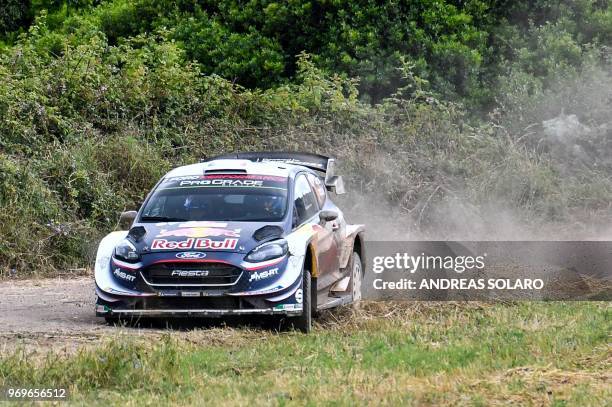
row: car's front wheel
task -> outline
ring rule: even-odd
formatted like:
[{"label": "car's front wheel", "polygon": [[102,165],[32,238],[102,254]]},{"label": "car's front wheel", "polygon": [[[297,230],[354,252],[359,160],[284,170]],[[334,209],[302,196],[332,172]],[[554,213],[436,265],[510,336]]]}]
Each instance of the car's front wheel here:
[{"label": "car's front wheel", "polygon": [[298,330],[304,333],[310,333],[312,329],[312,297],[311,288],[312,278],[309,270],[303,269],[302,294],[302,306],[303,310],[301,315],[292,318],[293,327]]},{"label": "car's front wheel", "polygon": [[351,270],[351,278],[350,283],[352,299],[352,307],[358,310],[360,303],[362,296],[362,287],[363,273],[362,264],[360,256],[357,252],[353,252],[349,261],[349,265]]},{"label": "car's front wheel", "polygon": [[109,325],[114,325],[118,323],[119,322],[119,318],[116,316],[105,316],[104,318],[106,323]]}]

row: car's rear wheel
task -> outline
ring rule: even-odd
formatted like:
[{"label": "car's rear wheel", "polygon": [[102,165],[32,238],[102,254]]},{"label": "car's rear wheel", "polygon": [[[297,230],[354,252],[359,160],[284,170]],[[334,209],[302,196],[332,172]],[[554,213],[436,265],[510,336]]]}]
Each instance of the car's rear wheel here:
[{"label": "car's rear wheel", "polygon": [[292,318],[292,324],[294,328],[304,333],[310,333],[312,329],[312,299],[311,288],[312,278],[309,270],[303,269],[302,294],[302,306],[303,310],[301,315]]},{"label": "car's rear wheel", "polygon": [[358,310],[360,303],[362,296],[362,291],[363,271],[362,264],[360,256],[357,252],[353,252],[350,259],[349,263],[351,271],[351,278],[350,282],[352,299],[352,307]]}]

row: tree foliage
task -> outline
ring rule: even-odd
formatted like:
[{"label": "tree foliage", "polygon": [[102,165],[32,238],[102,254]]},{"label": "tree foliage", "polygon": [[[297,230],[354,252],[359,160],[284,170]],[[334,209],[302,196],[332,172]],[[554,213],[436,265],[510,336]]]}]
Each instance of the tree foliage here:
[{"label": "tree foliage", "polygon": [[[586,44],[608,44],[612,42],[612,10],[608,2],[597,0],[563,1],[538,0],[534,2],[498,0],[441,1],[433,0],[408,0],[381,2],[372,0],[345,1],[339,0],[300,1],[246,0],[116,0],[100,3],[94,0],[38,0],[31,6],[30,15],[49,9],[48,21],[51,28],[68,35],[84,28],[98,27],[113,45],[131,37],[164,29],[185,50],[187,58],[197,61],[204,73],[217,74],[231,81],[250,88],[269,88],[293,80],[297,73],[297,57],[302,51],[312,55],[314,63],[326,72],[360,80],[359,90],[363,98],[377,102],[404,85],[400,69],[403,61],[410,61],[418,75],[427,80],[433,90],[442,96],[463,102],[477,109],[488,108],[494,105],[500,77],[506,76],[511,62],[536,78],[547,78],[559,63],[578,68]],[[28,25],[30,20],[17,20],[17,24]]]}]

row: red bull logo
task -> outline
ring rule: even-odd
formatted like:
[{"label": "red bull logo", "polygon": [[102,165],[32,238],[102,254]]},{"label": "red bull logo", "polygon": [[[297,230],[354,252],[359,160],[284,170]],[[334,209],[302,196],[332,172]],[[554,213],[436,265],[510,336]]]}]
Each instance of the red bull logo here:
[{"label": "red bull logo", "polygon": [[151,245],[151,250],[187,250],[191,249],[208,250],[230,250],[235,249],[239,240],[238,238],[227,238],[223,240],[214,240],[207,238],[189,238],[182,241],[170,241],[166,239],[154,239]]}]

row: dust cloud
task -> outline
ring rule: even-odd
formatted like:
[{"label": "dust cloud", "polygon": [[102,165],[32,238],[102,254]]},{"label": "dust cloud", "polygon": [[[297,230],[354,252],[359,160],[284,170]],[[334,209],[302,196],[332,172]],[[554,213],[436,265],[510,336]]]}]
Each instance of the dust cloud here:
[{"label": "dust cloud", "polygon": [[[349,196],[339,199],[349,222],[366,224],[369,240],[612,240],[612,70],[589,69],[578,78],[558,85],[552,90],[530,98],[519,116],[509,113],[495,124],[508,130],[508,147],[530,155],[532,167],[541,166],[554,175],[557,183],[553,194],[541,199],[546,207],[560,207],[561,215],[539,210],[530,202],[514,201],[492,189],[481,191],[478,200],[469,181],[463,182],[463,189],[448,190],[443,184],[422,190],[412,205],[406,206],[401,199],[388,199],[389,193],[384,183],[378,183],[365,191],[349,191]],[[396,161],[403,158],[399,155],[387,155],[372,159],[383,179],[398,174]],[[413,193],[408,184],[405,195]],[[480,177],[495,177],[491,174],[479,174]]]}]

